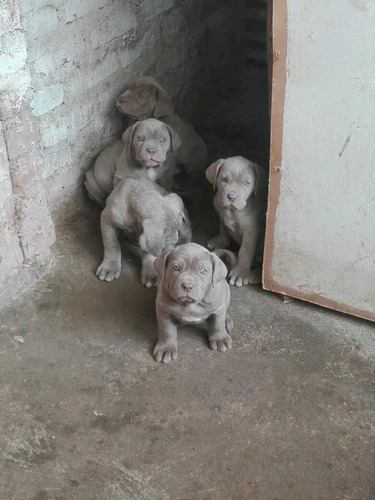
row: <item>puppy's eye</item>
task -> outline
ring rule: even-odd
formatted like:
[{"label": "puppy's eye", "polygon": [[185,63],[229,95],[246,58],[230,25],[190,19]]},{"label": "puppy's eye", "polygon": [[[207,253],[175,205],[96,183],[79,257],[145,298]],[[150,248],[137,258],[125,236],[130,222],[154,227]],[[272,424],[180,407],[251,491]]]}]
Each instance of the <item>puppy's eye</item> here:
[{"label": "puppy's eye", "polygon": [[172,267],[172,268],[174,271],[178,271],[180,270],[180,266],[178,264],[174,264]]},{"label": "puppy's eye", "polygon": [[146,96],[142,93],[140,93],[137,95],[138,99],[139,99],[143,100],[145,97]]},{"label": "puppy's eye", "polygon": [[221,180],[224,182],[229,182],[229,177],[224,175],[224,176],[221,177]]},{"label": "puppy's eye", "polygon": [[138,136],[137,139],[139,142],[143,142],[145,139],[145,137],[143,136]]},{"label": "puppy's eye", "polygon": [[205,275],[209,272],[208,271],[206,268],[204,268],[200,270],[200,274]]},{"label": "puppy's eye", "polygon": [[243,180],[243,184],[246,186],[249,186],[253,183],[249,180],[245,180],[244,182]]},{"label": "puppy's eye", "polygon": [[167,142],[166,141],[166,139],[167,138],[164,137],[160,138],[160,142],[163,143]]}]

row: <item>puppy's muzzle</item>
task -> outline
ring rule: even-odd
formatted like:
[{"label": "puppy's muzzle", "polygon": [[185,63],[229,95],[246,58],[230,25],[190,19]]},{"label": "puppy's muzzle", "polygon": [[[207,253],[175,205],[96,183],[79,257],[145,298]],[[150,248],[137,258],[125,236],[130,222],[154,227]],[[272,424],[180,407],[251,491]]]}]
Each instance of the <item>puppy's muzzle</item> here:
[{"label": "puppy's muzzle", "polygon": [[195,284],[193,280],[187,276],[186,275],[179,283],[177,292],[178,296],[178,300],[182,302],[193,302],[197,299],[194,298],[194,288]]},{"label": "puppy's muzzle", "polygon": [[234,191],[229,191],[226,196],[227,196],[227,198],[230,202],[234,202],[236,200],[238,196],[236,192]]}]

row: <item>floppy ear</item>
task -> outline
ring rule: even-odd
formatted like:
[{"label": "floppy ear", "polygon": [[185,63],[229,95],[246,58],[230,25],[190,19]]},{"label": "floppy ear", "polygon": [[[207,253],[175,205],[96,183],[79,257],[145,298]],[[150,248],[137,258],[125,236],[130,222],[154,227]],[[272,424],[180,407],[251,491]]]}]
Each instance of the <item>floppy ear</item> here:
[{"label": "floppy ear", "polygon": [[157,257],[153,264],[155,270],[158,276],[162,281],[164,278],[165,269],[166,267],[169,254],[169,251],[164,251],[162,254]]},{"label": "floppy ear", "polygon": [[257,164],[252,162],[251,165],[252,167],[256,177],[254,189],[254,195],[258,197],[259,196],[264,196],[266,192],[267,184],[267,177],[266,173],[262,167],[261,167]]},{"label": "floppy ear", "polygon": [[129,147],[131,144],[134,132],[137,126],[140,122],[138,121],[132,125],[127,128],[124,132],[122,136],[123,141],[124,141],[126,146]]},{"label": "floppy ear", "polygon": [[222,166],[224,165],[225,161],[224,159],[220,159],[208,166],[205,172],[206,177],[211,184],[212,184],[214,189],[216,188],[216,183],[217,177]]},{"label": "floppy ear", "polygon": [[212,286],[226,278],[228,272],[226,267],[222,260],[216,255],[213,253],[211,253],[212,267]]},{"label": "floppy ear", "polygon": [[181,144],[181,140],[179,136],[170,126],[165,124],[168,129],[170,135],[171,143],[171,151],[174,152],[179,148]]},{"label": "floppy ear", "polygon": [[138,241],[141,249],[148,253],[150,253],[156,257],[160,255],[163,249],[164,241],[164,233],[162,229],[155,224],[155,221],[146,219],[147,220],[142,221],[141,224],[143,230],[139,236]]},{"label": "floppy ear", "polygon": [[153,114],[155,118],[158,118],[172,114],[174,112],[174,108],[172,103],[168,94],[164,89],[159,86],[155,86],[156,94],[156,103]]}]

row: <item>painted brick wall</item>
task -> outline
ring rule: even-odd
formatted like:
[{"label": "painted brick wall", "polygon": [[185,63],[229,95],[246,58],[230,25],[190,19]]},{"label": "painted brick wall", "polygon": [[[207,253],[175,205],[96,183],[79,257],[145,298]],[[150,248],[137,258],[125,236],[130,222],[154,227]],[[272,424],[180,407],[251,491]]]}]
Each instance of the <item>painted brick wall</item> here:
[{"label": "painted brick wall", "polygon": [[81,187],[84,173],[102,148],[119,136],[124,125],[124,119],[115,108],[116,98],[131,79],[147,73],[157,78],[173,93],[177,103],[185,103],[185,116],[195,119],[199,103],[187,97],[191,88],[202,86],[209,76],[211,67],[224,65],[230,58],[233,23],[233,6],[226,1],[208,2],[203,0],[62,0],[2,0],[0,7],[0,123],[0,305],[41,274],[52,258],[51,248],[55,240],[54,211]]}]

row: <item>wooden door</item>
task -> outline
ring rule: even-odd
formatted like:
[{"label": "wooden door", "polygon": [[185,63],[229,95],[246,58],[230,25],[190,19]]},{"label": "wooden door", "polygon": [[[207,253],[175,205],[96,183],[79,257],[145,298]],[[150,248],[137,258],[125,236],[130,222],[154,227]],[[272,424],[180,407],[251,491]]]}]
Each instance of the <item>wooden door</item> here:
[{"label": "wooden door", "polygon": [[375,2],[368,0],[313,0],[307,2],[296,0],[273,0],[269,26],[272,40],[271,51],[271,139],[269,195],[263,277],[264,288],[347,313],[375,321],[375,44]]}]

